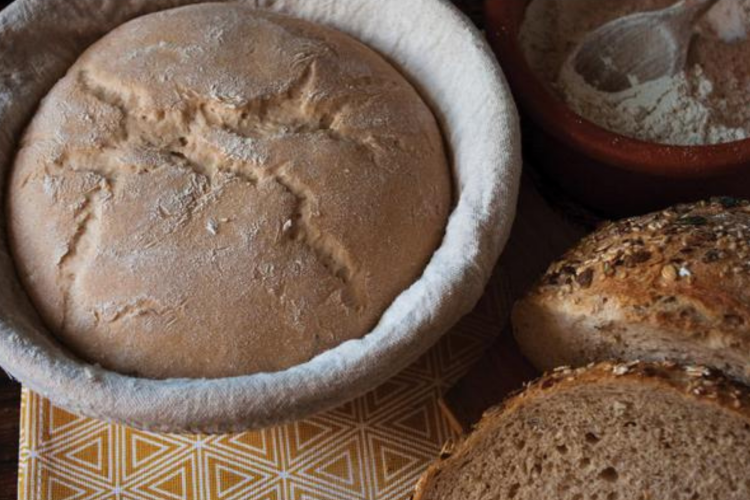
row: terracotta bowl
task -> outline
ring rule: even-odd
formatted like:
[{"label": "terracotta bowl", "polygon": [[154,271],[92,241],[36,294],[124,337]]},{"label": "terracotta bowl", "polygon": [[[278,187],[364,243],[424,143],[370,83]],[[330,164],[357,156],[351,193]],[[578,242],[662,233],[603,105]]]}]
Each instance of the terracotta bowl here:
[{"label": "terracotta bowl", "polygon": [[549,178],[576,200],[593,210],[607,216],[619,216],[640,213],[674,204],[719,195],[750,197],[750,139],[712,146],[667,146],[641,141],[611,132],[579,116],[537,78],[525,60],[518,37],[528,0],[485,0],[485,14],[487,36],[504,70],[524,119],[525,156]]}]

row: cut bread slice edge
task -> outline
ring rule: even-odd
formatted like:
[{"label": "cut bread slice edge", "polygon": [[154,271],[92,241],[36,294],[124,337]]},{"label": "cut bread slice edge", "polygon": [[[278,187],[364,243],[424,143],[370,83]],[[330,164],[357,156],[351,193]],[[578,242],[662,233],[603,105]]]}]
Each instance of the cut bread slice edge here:
[{"label": "cut bread slice edge", "polygon": [[500,405],[488,411],[472,433],[449,450],[424,474],[417,485],[414,500],[473,500],[488,499],[533,500],[560,499],[637,500],[678,499],[697,500],[714,499],[729,500],[750,498],[750,390],[704,367],[679,365],[671,362],[642,362],[620,363],[607,362],[578,369],[560,368],[546,375]]},{"label": "cut bread slice edge", "polygon": [[580,300],[574,307],[563,304],[557,297],[549,298],[535,296],[516,301],[512,313],[513,334],[523,354],[541,371],[547,371],[559,366],[581,366],[605,360],[634,361],[674,361],[685,365],[693,364],[707,366],[745,384],[750,384],[750,364],[744,351],[732,343],[733,336],[729,335],[721,342],[717,340],[717,332],[710,341],[697,334],[693,336],[674,332],[679,326],[670,327],[643,322],[631,321],[623,314],[625,307],[619,304],[616,298],[610,297],[603,304],[600,297]]},{"label": "cut bread slice edge", "polygon": [[750,246],[746,236],[750,228],[750,201],[721,197],[695,203],[676,205],[664,210],[604,224],[581,240],[551,264],[530,291],[514,305],[512,316],[513,332],[524,354],[542,371],[563,365],[582,366],[592,362],[611,360],[668,360],[710,366],[750,386],[750,289],[747,285],[750,274]]}]

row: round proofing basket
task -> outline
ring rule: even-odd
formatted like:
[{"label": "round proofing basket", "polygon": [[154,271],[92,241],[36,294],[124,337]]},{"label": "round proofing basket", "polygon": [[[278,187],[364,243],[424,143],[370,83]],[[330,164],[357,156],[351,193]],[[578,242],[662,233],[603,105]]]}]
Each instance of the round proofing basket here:
[{"label": "round proofing basket", "polygon": [[[167,432],[228,432],[268,426],[299,418],[339,405],[371,389],[414,361],[477,302],[507,238],[514,215],[521,161],[517,115],[504,78],[483,38],[463,16],[444,0],[254,0],[246,3],[328,25],[353,35],[386,56],[415,84],[432,107],[441,124],[452,157],[456,199],[444,239],[419,280],[395,299],[372,332],[361,339],[350,341],[286,371],[212,380],[192,379],[152,380],[125,376],[76,360],[48,334],[20,286],[8,250],[5,229],[0,242],[0,365],[14,377],[55,404],[81,414],[145,429]],[[0,164],[3,181],[12,165],[14,149],[37,104],[88,45],[121,23],[145,13],[198,2],[189,0],[19,0],[0,14]]]}]

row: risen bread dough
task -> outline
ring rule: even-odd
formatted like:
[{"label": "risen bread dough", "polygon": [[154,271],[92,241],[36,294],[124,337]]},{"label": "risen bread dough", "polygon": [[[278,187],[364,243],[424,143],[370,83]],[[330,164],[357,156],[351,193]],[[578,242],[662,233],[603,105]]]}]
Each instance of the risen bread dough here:
[{"label": "risen bread dough", "polygon": [[344,341],[367,334],[393,299],[416,279],[440,241],[451,203],[450,173],[436,120],[412,86],[379,55],[346,35],[324,27],[235,4],[204,4],[147,15],[125,24],[91,47],[47,96],[24,137],[9,181],[9,231],[19,273],[31,298],[54,334],[76,354],[113,370],[149,377],[218,377],[279,370],[298,364]]}]

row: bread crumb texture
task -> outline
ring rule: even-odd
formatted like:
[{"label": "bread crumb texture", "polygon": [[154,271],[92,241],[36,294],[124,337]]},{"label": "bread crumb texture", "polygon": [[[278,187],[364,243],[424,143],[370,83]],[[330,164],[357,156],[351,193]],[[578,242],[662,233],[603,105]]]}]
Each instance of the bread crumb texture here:
[{"label": "bread crumb texture", "polygon": [[33,301],[55,336],[81,357],[118,371],[149,377],[219,377],[285,369],[372,329],[393,298],[417,279],[442,237],[451,202],[450,172],[436,119],[412,86],[381,56],[343,33],[307,22],[234,4],[203,4],[150,14],[120,26],[86,51],[43,101],[21,143],[9,184],[9,231],[19,273]]},{"label": "bread crumb texture", "polygon": [[700,500],[742,500],[750,498],[750,477],[748,470],[750,443],[750,396],[747,389],[702,367],[660,363],[633,362],[625,364],[605,363],[580,369],[561,368],[534,383],[522,393],[486,414],[475,431],[432,467],[420,480],[414,500],[482,500],[493,498],[508,500]]},{"label": "bread crumb texture", "polygon": [[750,229],[750,203],[732,198],[717,198],[709,201],[677,206],[663,211],[606,224],[586,238],[550,267],[537,286],[513,308],[514,331],[524,351],[539,368],[548,369],[561,365],[579,365],[607,359],[675,359],[687,363],[707,364],[745,381],[750,381]]}]

